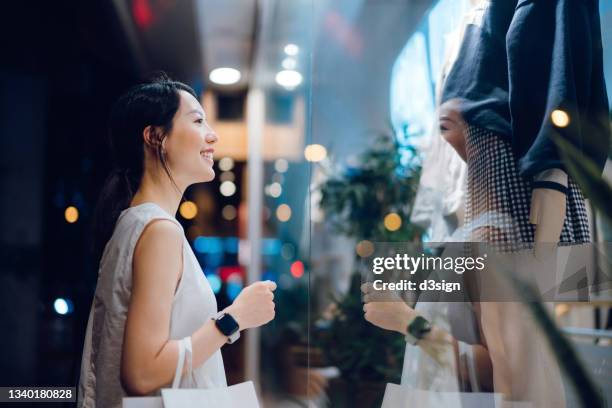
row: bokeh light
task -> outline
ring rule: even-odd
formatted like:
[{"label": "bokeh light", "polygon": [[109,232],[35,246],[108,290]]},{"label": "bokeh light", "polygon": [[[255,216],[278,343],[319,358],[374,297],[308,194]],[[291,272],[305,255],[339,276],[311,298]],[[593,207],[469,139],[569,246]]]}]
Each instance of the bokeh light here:
[{"label": "bokeh light", "polygon": [[234,220],[237,216],[237,210],[235,206],[231,205],[225,205],[222,209],[222,216],[225,220],[230,221]]},{"label": "bokeh light", "polygon": [[563,128],[568,126],[570,122],[570,118],[567,112],[563,111],[564,110],[556,109],[558,110],[554,110],[551,114],[551,119],[554,125],[560,128]]},{"label": "bokeh light", "polygon": [[392,231],[396,231],[401,227],[402,223],[401,217],[396,213],[390,213],[385,216],[384,221],[384,225],[387,230]]},{"label": "bokeh light", "polygon": [[73,309],[73,306],[72,301],[68,300],[70,299],[60,298],[56,298],[53,304],[55,312],[60,315],[66,315],[72,313]]},{"label": "bokeh light", "polygon": [[222,195],[228,197],[233,195],[236,191],[236,185],[231,181],[225,181],[221,183],[220,187],[220,191]]},{"label": "bokeh light", "polygon": [[361,240],[356,246],[356,251],[359,256],[363,258],[364,258],[368,257],[372,255],[374,251],[374,245],[371,241],[365,240]]},{"label": "bokeh light", "polygon": [[303,276],[304,272],[304,265],[302,261],[296,260],[298,261],[294,261],[291,265],[290,270],[291,275],[295,278],[299,278]]},{"label": "bokeh light", "polygon": [[287,171],[289,165],[287,160],[280,158],[282,159],[277,159],[274,164],[274,170],[280,173],[283,173]]},{"label": "bokeh light", "polygon": [[191,201],[185,201],[180,205],[179,210],[179,212],[182,217],[186,219],[192,219],[196,217],[198,211],[197,207],[195,203]]},{"label": "bokeh light", "polygon": [[321,161],[325,159],[327,155],[327,151],[325,147],[319,144],[312,144],[305,147],[304,151],[304,155],[307,161],[312,162],[317,162]]},{"label": "bokeh light", "polygon": [[77,208],[73,206],[68,206],[65,210],[64,214],[66,222],[71,223],[76,223],[79,217],[79,212]]},{"label": "bokeh light", "polygon": [[222,284],[221,280],[218,275],[214,274],[211,274],[206,276],[213,292],[216,294],[220,291]]},{"label": "bokeh light", "polygon": [[287,222],[291,217],[291,208],[286,204],[282,204],[277,207],[276,212],[277,219],[282,222]]},{"label": "bokeh light", "polygon": [[218,163],[218,166],[220,170],[225,171],[230,171],[234,166],[234,162],[232,158],[228,157],[223,157],[225,158],[220,159]]}]

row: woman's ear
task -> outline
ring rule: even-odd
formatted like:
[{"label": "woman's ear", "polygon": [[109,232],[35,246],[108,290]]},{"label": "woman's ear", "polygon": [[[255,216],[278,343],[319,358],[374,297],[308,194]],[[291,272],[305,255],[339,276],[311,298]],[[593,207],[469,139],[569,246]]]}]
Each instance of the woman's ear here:
[{"label": "woman's ear", "polygon": [[159,130],[155,127],[151,125],[148,125],[143,131],[143,139],[146,146],[150,147],[155,149],[160,143]]}]

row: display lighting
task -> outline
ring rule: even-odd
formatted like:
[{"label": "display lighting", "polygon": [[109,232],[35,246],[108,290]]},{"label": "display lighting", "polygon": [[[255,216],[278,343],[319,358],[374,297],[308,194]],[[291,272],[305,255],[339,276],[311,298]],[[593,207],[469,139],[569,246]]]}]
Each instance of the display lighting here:
[{"label": "display lighting", "polygon": [[210,81],[216,84],[221,85],[231,85],[239,82],[241,78],[241,74],[239,70],[233,68],[227,67],[221,67],[212,70],[209,75]]}]

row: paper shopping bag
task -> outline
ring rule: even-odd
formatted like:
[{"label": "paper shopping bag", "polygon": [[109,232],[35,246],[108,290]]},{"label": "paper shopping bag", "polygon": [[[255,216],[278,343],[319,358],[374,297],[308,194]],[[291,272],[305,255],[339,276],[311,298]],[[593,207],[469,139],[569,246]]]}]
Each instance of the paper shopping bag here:
[{"label": "paper shopping bag", "polygon": [[501,394],[481,393],[442,392],[421,390],[390,383],[388,382],[381,408],[432,408],[436,407],[453,408],[460,408],[464,407],[477,408],[500,408],[504,407]]},{"label": "paper shopping bag", "polygon": [[260,408],[255,391],[253,381],[249,381],[227,387],[206,389],[162,389],[163,408],[205,408],[209,407],[220,408]]}]

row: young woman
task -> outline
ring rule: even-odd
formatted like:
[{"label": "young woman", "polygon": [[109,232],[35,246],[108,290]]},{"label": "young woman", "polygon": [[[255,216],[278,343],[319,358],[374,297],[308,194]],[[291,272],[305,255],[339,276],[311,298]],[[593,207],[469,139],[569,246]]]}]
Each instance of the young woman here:
[{"label": "young woman", "polygon": [[174,217],[186,188],[191,184],[210,181],[214,178],[213,161],[213,146],[219,138],[206,122],[206,116],[193,90],[186,85],[162,76],[154,81],[136,86],[121,97],[113,108],[110,123],[110,139],[117,167],[103,187],[94,222],[94,248],[100,262],[97,286],[89,318],[83,352],[78,400],[78,407],[121,407],[123,396],[157,394],[173,380],[179,357],[179,341],[190,340],[192,370],[190,385],[202,388],[227,386],[220,349],[226,342],[235,340],[238,331],[265,324],[274,318],[273,282],[258,282],[246,287],[229,307],[218,314],[215,297],[184,235],[183,228]]}]

